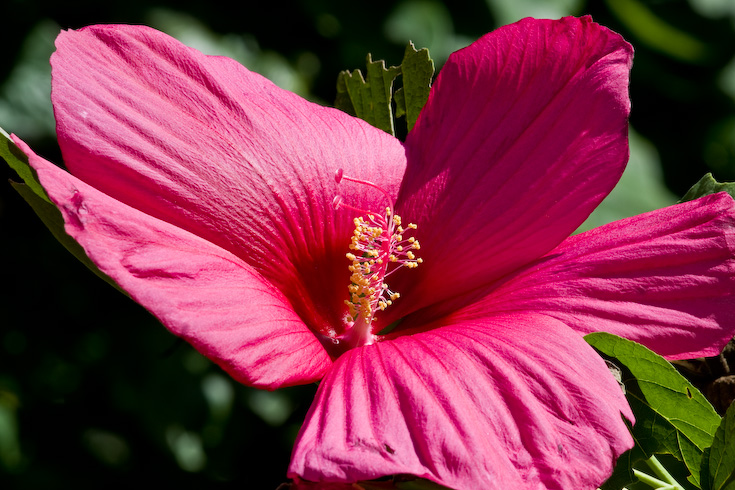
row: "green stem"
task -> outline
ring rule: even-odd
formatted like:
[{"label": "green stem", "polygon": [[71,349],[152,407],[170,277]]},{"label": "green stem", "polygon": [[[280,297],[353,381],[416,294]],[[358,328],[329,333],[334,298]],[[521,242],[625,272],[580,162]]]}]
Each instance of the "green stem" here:
[{"label": "green stem", "polygon": [[654,455],[645,462],[652,471],[655,477],[637,469],[633,469],[634,475],[643,483],[651,488],[658,490],[685,490],[673,477],[659,461]]},{"label": "green stem", "polygon": [[685,490],[673,477],[666,469],[658,460],[653,454],[646,462],[649,467],[653,470],[654,474],[672,486],[672,490]]},{"label": "green stem", "polygon": [[641,482],[656,490],[675,490],[669,483],[658,479],[654,477],[636,469],[633,469],[633,473],[638,479]]}]

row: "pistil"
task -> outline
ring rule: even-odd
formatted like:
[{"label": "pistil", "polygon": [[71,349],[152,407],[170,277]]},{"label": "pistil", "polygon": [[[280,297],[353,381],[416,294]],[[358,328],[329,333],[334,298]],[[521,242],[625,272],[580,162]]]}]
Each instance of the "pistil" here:
[{"label": "pistil", "polygon": [[417,229],[416,225],[412,223],[403,228],[400,216],[394,214],[390,195],[374,183],[345,176],[340,169],[335,176],[338,183],[343,179],[372,187],[383,193],[388,200],[389,205],[382,214],[373,213],[348,205],[339,197],[335,199],[335,208],[342,207],[365,214],[354,219],[355,228],[349,247],[351,251],[345,255],[352,262],[348,268],[351,273],[348,289],[349,299],[345,300],[348,310],[346,319],[347,329],[340,339],[352,347],[372,344],[378,339],[371,329],[377,311],[385,309],[400,297],[400,293],[390,290],[384,279],[402,267],[415,268],[423,261],[414,254],[420,249],[420,243],[412,236],[404,239],[404,234]]}]

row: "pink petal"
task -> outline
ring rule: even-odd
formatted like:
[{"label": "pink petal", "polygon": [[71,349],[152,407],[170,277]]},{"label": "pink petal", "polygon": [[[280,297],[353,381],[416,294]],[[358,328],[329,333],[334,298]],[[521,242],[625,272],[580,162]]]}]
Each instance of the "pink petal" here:
[{"label": "pink petal", "polygon": [[623,220],[571,237],[542,259],[518,273],[471,308],[478,315],[486,315],[490,311],[538,311],[558,319],[582,334],[597,331],[605,331],[636,341],[669,358],[692,358],[716,355],[735,334],[733,307],[735,303],[735,209],[731,196],[721,193]]},{"label": "pink petal", "polygon": [[67,233],[80,243],[92,261],[175,334],[182,337],[239,381],[249,385],[272,389],[282,386],[307,383],[320,379],[331,364],[330,358],[316,337],[299,318],[284,296],[248,264],[233,254],[193,234],[140,212],[107,196],[34,154],[21,140],[13,140],[28,156],[50,198],[57,204],[65,220]]},{"label": "pink petal", "polygon": [[623,393],[601,358],[573,331],[556,320],[542,315],[520,313],[468,321],[348,351],[336,361],[333,368],[323,379],[294,449],[288,475],[314,481],[348,482],[394,474],[413,474],[453,488],[512,489],[594,489],[610,475],[615,459],[633,443],[620,414],[633,419]]},{"label": "pink petal", "polygon": [[[408,164],[396,209],[405,221],[417,222],[423,266],[402,279],[420,285],[401,301],[413,308],[487,284],[551,250],[576,229],[618,181],[627,160],[628,80],[633,48],[618,35],[584,17],[555,21],[526,19],[490,33],[468,47],[453,54],[443,68],[416,125],[406,140]],[[396,284],[402,295],[407,288]]]},{"label": "pink petal", "polygon": [[316,331],[340,324],[349,277],[346,259],[355,213],[334,210],[333,199],[341,193],[349,204],[365,209],[382,210],[387,204],[383,195],[352,184],[337,185],[333,176],[339,167],[352,176],[375,181],[395,197],[405,166],[405,151],[395,138],[339,111],[318,106],[280,88],[228,58],[206,56],[153,29],[142,26],[96,26],[62,33],[57,40],[58,51],[53,55],[53,98],[60,144],[66,164],[72,174],[115,199],[198,236],[237,255],[284,293],[300,314]]}]

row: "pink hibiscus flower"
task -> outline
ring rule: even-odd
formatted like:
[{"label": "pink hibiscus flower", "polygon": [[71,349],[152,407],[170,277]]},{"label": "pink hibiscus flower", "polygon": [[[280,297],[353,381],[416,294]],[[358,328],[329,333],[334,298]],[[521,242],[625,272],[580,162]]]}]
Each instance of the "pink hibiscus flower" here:
[{"label": "pink hibiscus flower", "polygon": [[[53,99],[60,145],[69,173],[40,158],[15,137],[65,220],[67,232],[81,244],[94,263],[164,324],[245,384],[269,389],[322,380],[294,449],[288,476],[312,481],[350,482],[394,474],[413,474],[453,488],[594,489],[610,475],[615,459],[633,443],[622,417],[633,418],[622,393],[601,358],[581,338],[586,332],[607,331],[635,340],[673,359],[715,354],[733,334],[734,204],[730,196],[719,194],[632,218],[568,238],[615,185],[627,161],[628,78],[633,50],[620,36],[582,17],[553,21],[526,19],[489,34],[449,58],[431,91],[429,100],[405,144],[342,112],[310,103],[226,58],[206,56],[153,29],[136,26],[95,26],[60,34],[53,59]],[[403,230],[386,208],[405,218]]]}]

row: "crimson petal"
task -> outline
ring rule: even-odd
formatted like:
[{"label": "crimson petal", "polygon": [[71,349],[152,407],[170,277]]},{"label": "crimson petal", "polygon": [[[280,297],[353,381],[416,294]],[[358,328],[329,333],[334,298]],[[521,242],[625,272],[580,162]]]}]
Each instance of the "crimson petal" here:
[{"label": "crimson petal", "polygon": [[57,205],[65,220],[67,233],[81,245],[94,263],[174,333],[182,337],[240,381],[249,385],[272,389],[282,386],[308,383],[320,379],[331,364],[330,358],[317,338],[298,317],[284,296],[244,261],[227,251],[193,234],[145,214],[109,197],[34,154],[21,140],[13,139],[27,155],[49,197]]},{"label": "crimson petal", "polygon": [[339,167],[349,174],[377,182],[395,197],[406,164],[402,144],[385,133],[340,111],[316,105],[280,88],[228,58],[207,56],[156,30],[140,26],[93,26],[60,34],[53,60],[52,94],[61,149],[69,172],[106,194],[145,213],[190,232],[237,255],[282,291],[313,329],[325,333],[341,322],[349,275],[344,255],[352,232],[354,213],[334,210],[333,199],[341,193],[352,206],[378,211],[386,207],[384,195],[351,185],[337,186],[333,176]]},{"label": "crimson petal", "polygon": [[511,277],[497,289],[471,307],[479,316],[491,311],[538,311],[559,319],[582,334],[598,331],[605,331],[636,341],[669,358],[687,359],[718,354],[735,333],[733,310],[735,295],[735,208],[729,194],[721,193],[615,222],[569,238],[545,257]]},{"label": "crimson petal", "polygon": [[435,330],[351,350],[338,359],[322,382],[295,446],[288,475],[314,481],[351,482],[393,474],[413,474],[453,488],[595,489],[610,475],[615,461],[633,442],[620,414],[633,419],[623,393],[601,358],[573,331],[555,319],[541,315],[522,313],[464,321],[460,319]]},{"label": "crimson petal", "polygon": [[548,252],[574,231],[616,184],[627,161],[628,80],[633,48],[618,35],[584,17],[552,21],[528,19],[493,31],[468,47],[453,54],[442,69],[414,129],[406,140],[408,165],[396,208],[405,220],[417,222],[423,265],[409,277],[401,278],[418,286],[410,291],[404,284],[395,283],[412,309],[485,285]]}]

